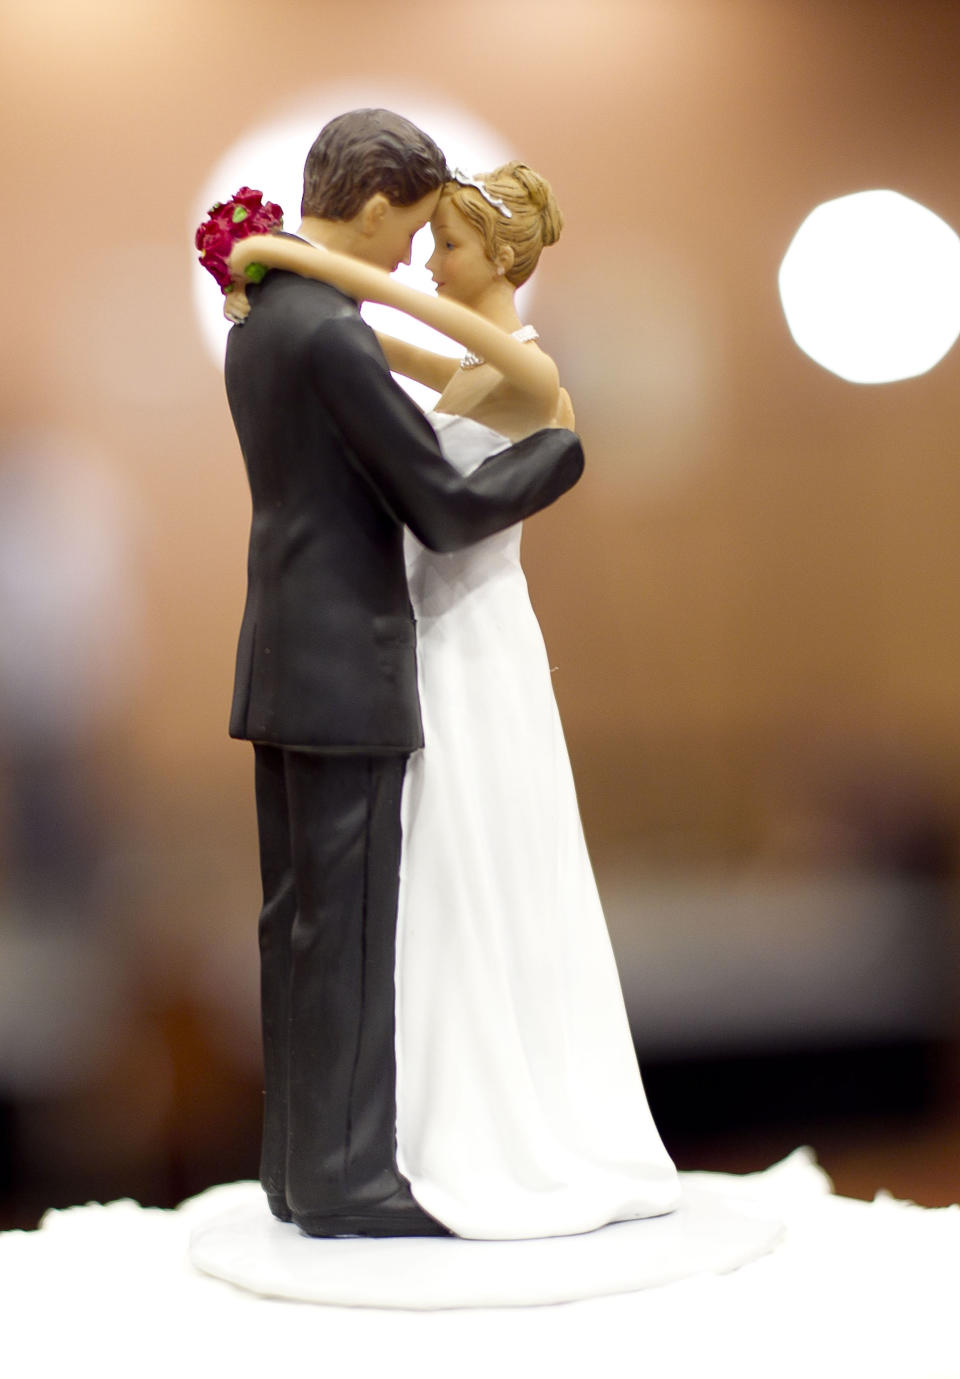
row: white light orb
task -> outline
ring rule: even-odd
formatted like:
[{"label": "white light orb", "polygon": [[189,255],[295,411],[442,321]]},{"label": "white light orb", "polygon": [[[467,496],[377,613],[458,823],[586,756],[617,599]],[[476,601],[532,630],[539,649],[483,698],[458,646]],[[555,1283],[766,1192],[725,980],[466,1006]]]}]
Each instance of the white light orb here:
[{"label": "white light orb", "polygon": [[926,373],[942,359],[960,334],[960,239],[952,228],[930,210],[895,191],[871,190],[839,198],[819,205],[801,225],[787,251],[778,274],[780,295],[789,330],[798,346],[819,364],[851,383],[884,384]]},{"label": "white light orb", "polygon": [[[244,183],[263,192],[265,200],[278,202],[284,210],[284,229],[295,232],[299,223],[303,165],[307,153],[322,126],[338,114],[357,108],[384,107],[398,111],[427,132],[441,147],[451,168],[461,168],[472,173],[486,171],[516,156],[498,133],[466,110],[425,99],[422,93],[345,84],[310,93],[279,118],[246,133],[220,157],[199,191],[192,209],[192,233],[214,202],[226,200]],[[200,268],[194,252],[193,288],[194,306],[205,342],[214,360],[221,366],[229,327],[222,314],[223,298],[213,278]],[[409,316],[378,304],[365,304],[361,311],[370,326],[453,358],[463,354],[463,348]],[[434,246],[428,226],[415,236],[411,265],[398,268],[397,278],[425,292],[433,292],[433,281],[425,266]],[[398,375],[398,381],[425,409],[432,405],[438,394]],[[527,308],[532,294],[527,284],[517,296],[521,314]]]}]

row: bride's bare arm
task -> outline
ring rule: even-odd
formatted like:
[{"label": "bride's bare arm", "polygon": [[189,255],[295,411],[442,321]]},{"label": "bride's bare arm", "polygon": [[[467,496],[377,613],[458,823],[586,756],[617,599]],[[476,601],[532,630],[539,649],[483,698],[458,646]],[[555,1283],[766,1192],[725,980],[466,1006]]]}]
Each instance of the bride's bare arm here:
[{"label": "bride's bare arm", "polygon": [[242,280],[244,268],[254,262],[330,283],[358,300],[376,301],[404,311],[454,339],[481,356],[508,379],[512,385],[530,397],[533,412],[542,416],[542,425],[549,425],[557,412],[559,396],[558,372],[552,359],[537,348],[524,344],[461,304],[425,294],[398,282],[382,270],[349,256],[317,248],[295,240],[268,235],[251,236],[236,243],[230,256],[229,267],[237,280]]},{"label": "bride's bare arm", "polygon": [[392,371],[401,374],[441,393],[459,368],[458,360],[414,345],[378,331],[377,337]]}]

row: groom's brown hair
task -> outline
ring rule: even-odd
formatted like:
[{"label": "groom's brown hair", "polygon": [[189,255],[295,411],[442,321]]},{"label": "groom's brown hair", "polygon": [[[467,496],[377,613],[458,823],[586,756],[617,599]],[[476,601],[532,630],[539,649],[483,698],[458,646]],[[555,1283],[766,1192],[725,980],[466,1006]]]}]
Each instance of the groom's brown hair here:
[{"label": "groom's brown hair", "polygon": [[380,191],[393,206],[410,206],[443,185],[449,176],[444,155],[431,138],[406,118],[384,109],[360,109],[338,116],[322,129],[309,152],[305,163],[301,215],[331,220],[349,220],[356,216],[369,198]]}]

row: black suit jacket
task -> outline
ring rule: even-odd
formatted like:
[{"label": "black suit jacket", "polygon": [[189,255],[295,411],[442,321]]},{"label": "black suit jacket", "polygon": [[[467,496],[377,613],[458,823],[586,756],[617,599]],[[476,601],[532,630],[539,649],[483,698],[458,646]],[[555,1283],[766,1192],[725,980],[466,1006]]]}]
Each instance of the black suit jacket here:
[{"label": "black suit jacket", "polygon": [[415,655],[415,632],[405,575],[401,529],[405,523],[431,550],[452,551],[511,525],[555,500],[578,479],[584,463],[579,441],[570,431],[543,430],[489,460],[464,479],[443,459],[431,425],[392,378],[378,343],[352,299],[324,284],[274,270],[250,295],[253,306],[245,325],[232,329],[227,345],[226,386],[253,497],[247,600],[240,634],[230,735],[265,743],[313,749],[408,752],[422,744]]}]

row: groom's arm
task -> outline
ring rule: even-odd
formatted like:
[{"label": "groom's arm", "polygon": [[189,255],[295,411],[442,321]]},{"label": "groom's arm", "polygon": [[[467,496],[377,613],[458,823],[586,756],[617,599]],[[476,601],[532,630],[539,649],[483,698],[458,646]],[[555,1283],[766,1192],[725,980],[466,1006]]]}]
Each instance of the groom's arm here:
[{"label": "groom's arm", "polygon": [[577,436],[558,428],[538,432],[488,459],[469,477],[463,477],[443,458],[433,428],[392,377],[372,331],[357,317],[347,316],[321,322],[314,336],[312,355],[319,392],[348,444],[350,455],[398,520],[409,526],[423,544],[436,551],[454,551],[510,526],[549,505],[576,483],[583,470],[583,453]]}]

